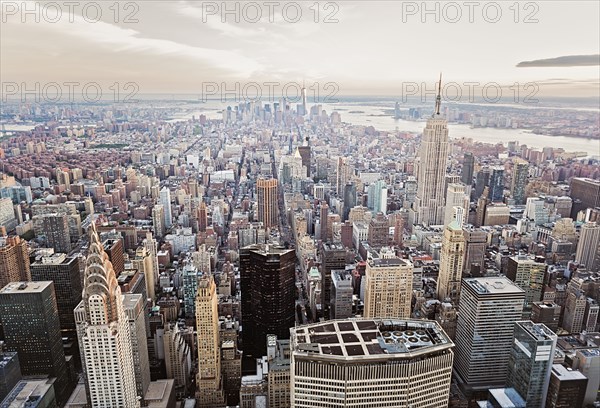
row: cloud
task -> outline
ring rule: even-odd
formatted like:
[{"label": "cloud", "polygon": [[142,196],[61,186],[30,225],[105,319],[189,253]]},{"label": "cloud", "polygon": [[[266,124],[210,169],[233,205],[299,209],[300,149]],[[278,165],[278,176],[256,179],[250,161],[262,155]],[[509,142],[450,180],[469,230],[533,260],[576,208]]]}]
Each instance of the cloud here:
[{"label": "cloud", "polygon": [[600,65],[600,54],[593,55],[578,55],[564,56],[553,58],[528,61],[524,61],[517,64],[516,67],[572,67],[595,66]]}]

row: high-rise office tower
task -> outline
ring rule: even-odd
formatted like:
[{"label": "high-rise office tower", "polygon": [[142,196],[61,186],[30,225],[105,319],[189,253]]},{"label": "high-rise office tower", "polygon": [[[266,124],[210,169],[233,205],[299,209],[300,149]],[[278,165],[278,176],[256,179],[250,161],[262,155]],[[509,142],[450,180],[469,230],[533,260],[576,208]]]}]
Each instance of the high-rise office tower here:
[{"label": "high-rise office tower", "polygon": [[202,199],[198,208],[198,230],[201,232],[206,232],[206,229],[208,225],[207,210],[206,204],[204,200]]},{"label": "high-rise office tower", "polygon": [[375,217],[370,220],[368,231],[368,237],[367,241],[372,248],[376,248],[378,249],[383,247],[389,245],[389,222],[386,216],[382,212],[378,212]]},{"label": "high-rise office tower", "polygon": [[30,266],[30,261],[28,253],[28,245],[26,241],[18,237],[11,236],[9,237],[0,237],[0,288],[6,286],[9,282],[24,281],[31,281]]},{"label": "high-rise office tower", "polygon": [[291,353],[291,408],[347,407],[352,408],[414,407],[425,408],[444,407],[448,406],[453,356],[453,343],[435,321],[387,319],[350,319],[316,323],[293,328],[290,341]]},{"label": "high-rise office tower", "polygon": [[259,178],[257,181],[257,188],[258,216],[258,221],[262,222],[265,228],[276,228],[278,225],[278,188],[277,179],[272,178],[268,179]]},{"label": "high-rise office tower", "polygon": [[565,304],[563,317],[562,328],[570,333],[580,333],[583,327],[585,311],[587,302],[587,298],[584,293],[580,290],[569,287]]},{"label": "high-rise office tower", "polygon": [[328,223],[329,207],[327,203],[323,201],[320,206],[319,212],[320,230],[320,237],[321,241],[326,242],[330,240],[328,235],[329,227]]},{"label": "high-rise office tower", "polygon": [[160,203],[163,207],[164,213],[164,225],[167,230],[172,226],[172,217],[171,196],[170,191],[168,187],[164,186],[160,191]]},{"label": "high-rise office tower", "polygon": [[4,330],[6,350],[18,352],[22,375],[27,376],[46,375],[57,378],[54,384],[58,402],[64,405],[71,391],[69,384],[69,375],[62,342],[54,285],[51,281],[41,281],[39,282],[16,282],[10,283],[0,290],[0,320]]},{"label": "high-rise office tower", "polygon": [[506,379],[508,358],[513,344],[514,322],[521,320],[525,292],[508,279],[504,277],[485,277],[483,278],[465,278],[462,282],[460,305],[455,342],[457,346],[456,353],[455,370],[459,378],[459,382],[466,393],[479,390],[503,387]]},{"label": "high-rise office tower", "polygon": [[199,406],[209,408],[225,406],[225,398],[222,381],[221,370],[221,355],[219,334],[218,303],[215,284],[212,275],[206,275],[199,280],[196,301],[196,315],[198,362],[197,385],[196,399]]},{"label": "high-rise office tower", "polygon": [[155,204],[152,210],[153,233],[158,237],[164,237],[166,230],[164,219],[165,219],[164,206],[160,204]]},{"label": "high-rise office tower", "polygon": [[336,193],[340,196],[342,195],[345,186],[351,179],[353,175],[354,171],[353,167],[349,164],[349,159],[344,157],[338,157],[336,169]]},{"label": "high-rise office tower", "polygon": [[3,344],[0,347],[0,401],[3,401],[4,399],[18,382],[22,379],[18,354],[17,352],[9,352],[3,350]]},{"label": "high-rise office tower", "polygon": [[442,301],[449,299],[456,307],[459,301],[465,251],[465,240],[462,228],[455,220],[447,225],[444,231],[440,261],[439,275],[437,289],[438,298]]},{"label": "high-rise office tower", "polygon": [[453,207],[458,207],[462,208],[461,218],[460,216],[458,222],[461,226],[468,223],[468,217],[470,200],[467,194],[467,190],[465,184],[455,183],[449,183],[446,194],[446,204],[444,220],[444,225],[448,225],[452,221],[456,219],[456,212]]},{"label": "high-rise office tower", "polygon": [[600,270],[600,224],[593,222],[588,222],[582,225],[579,242],[578,241],[575,260],[581,264],[585,265],[588,270],[593,272]]},{"label": "high-rise office tower", "polygon": [[289,338],[289,328],[295,325],[295,270],[296,256],[294,250],[272,245],[251,245],[240,250],[241,298],[242,319],[244,327],[243,336],[244,353],[255,357],[266,355],[266,334],[274,334],[283,339]]},{"label": "high-rise office tower", "polygon": [[467,186],[471,186],[473,182],[474,166],[475,162],[474,155],[470,152],[465,152],[463,159],[463,165],[461,175],[461,182]]},{"label": "high-rise office tower", "polygon": [[515,205],[524,205],[526,201],[525,188],[527,184],[529,169],[529,165],[527,161],[520,159],[515,159],[514,163],[513,170],[511,185],[511,193],[512,197],[515,201]]},{"label": "high-rise office tower", "polygon": [[523,311],[523,319],[530,319],[533,303],[541,300],[544,284],[544,278],[546,270],[545,260],[542,258],[536,258],[525,255],[518,255],[508,258],[506,276],[514,282],[518,286],[525,291],[525,299]]},{"label": "high-rise office tower", "polygon": [[331,272],[334,270],[341,270],[345,269],[346,261],[346,249],[341,245],[333,243],[323,243],[319,249],[320,263],[319,267],[321,276],[321,303],[324,313],[328,313],[329,311],[331,298]]},{"label": "high-rise office tower", "polygon": [[187,387],[190,381],[190,375],[192,364],[190,346],[186,341],[182,333],[179,329],[178,324],[166,324],[162,340],[165,354],[165,362],[167,378],[171,378],[175,379],[175,385],[177,394],[181,396],[185,396]]},{"label": "high-rise office tower", "polygon": [[489,182],[491,170],[488,166],[484,166],[478,171],[476,175],[476,180],[474,194],[474,198],[477,199],[483,194],[485,187],[489,185]]},{"label": "high-rise office tower", "polygon": [[70,234],[68,220],[68,215],[56,213],[54,214],[47,214],[39,216],[42,221],[42,229],[45,240],[48,247],[53,248],[56,252],[68,254],[71,250]]},{"label": "high-rise office tower", "polygon": [[579,211],[585,210],[588,208],[593,208],[600,207],[600,180],[595,180],[588,178],[575,177],[571,179],[570,190],[569,196],[573,199],[573,203],[571,211],[571,218],[576,219]]},{"label": "high-rise office tower", "polygon": [[306,177],[310,177],[311,163],[311,148],[308,144],[308,137],[306,141],[302,146],[298,146],[297,149],[299,153],[302,160],[302,166],[306,168]]},{"label": "high-rise office tower", "polygon": [[18,222],[16,218],[12,200],[9,198],[0,198],[0,228],[5,227],[7,231],[12,231],[17,226]]},{"label": "high-rise office tower", "polygon": [[63,337],[70,337],[76,341],[76,326],[73,311],[80,302],[82,297],[82,290],[79,259],[78,257],[68,257],[64,254],[55,254],[48,257],[43,257],[30,265],[32,281],[53,281],[56,297],[60,325]]},{"label": "high-rise office tower", "polygon": [[545,408],[564,408],[579,407],[583,406],[584,399],[588,382],[588,378],[579,371],[575,370],[569,369],[560,364],[552,364],[551,374]]},{"label": "high-rise office tower", "polygon": [[544,408],[549,384],[557,338],[556,334],[544,325],[525,320],[516,322],[514,332],[514,340],[509,359],[507,380],[506,385],[515,389],[526,401],[528,408]]},{"label": "high-rise office tower", "polygon": [[447,167],[448,145],[448,135],[447,120],[440,114],[441,102],[441,77],[434,115],[428,119],[423,133],[419,155],[419,164],[418,168],[415,224],[434,225],[441,225],[444,220],[445,178]]},{"label": "high-rise office tower", "polygon": [[100,236],[104,249],[108,256],[117,277],[125,270],[125,262],[124,241],[122,235],[114,230],[113,231],[101,233]]},{"label": "high-rise office tower", "polygon": [[463,229],[463,233],[465,237],[465,255],[463,269],[463,273],[475,276],[479,275],[484,265],[487,242],[487,233],[479,228],[475,228],[471,226],[468,226]]},{"label": "high-rise office tower", "polygon": [[145,312],[146,300],[143,295],[128,293],[123,295],[123,305],[129,324],[130,333],[132,348],[137,395],[146,395],[150,382],[150,367],[147,340],[147,335],[145,317]]},{"label": "high-rise office tower", "polygon": [[390,318],[405,319],[410,317],[411,310],[413,270],[413,265],[408,261],[392,256],[381,257],[376,254],[372,253],[367,261],[365,277],[365,301],[364,316],[370,318]]},{"label": "high-rise office tower", "polygon": [[353,297],[352,276],[351,271],[343,270],[333,270],[331,273],[332,277],[331,298],[331,310],[330,315],[332,319],[342,319],[352,317],[352,301]]},{"label": "high-rise office tower", "polygon": [[140,406],[141,395],[137,396],[136,380],[131,332],[123,301],[123,297],[112,266],[102,245],[93,222],[89,231],[90,240],[84,279],[83,299],[74,311],[77,328],[81,358],[89,404],[93,407],[119,406],[127,408]]},{"label": "high-rise office tower", "polygon": [[387,188],[386,184],[383,180],[379,180],[369,185],[368,190],[368,197],[367,204],[368,208],[376,213],[381,212],[386,215],[387,211]]},{"label": "high-rise office tower", "polygon": [[491,173],[489,181],[489,193],[488,197],[491,202],[502,202],[504,197],[504,168],[499,166],[491,168]]},{"label": "high-rise office tower", "polygon": [[356,184],[351,182],[346,184],[344,191],[344,204],[343,221],[347,221],[351,208],[355,207],[357,203],[356,188]]}]

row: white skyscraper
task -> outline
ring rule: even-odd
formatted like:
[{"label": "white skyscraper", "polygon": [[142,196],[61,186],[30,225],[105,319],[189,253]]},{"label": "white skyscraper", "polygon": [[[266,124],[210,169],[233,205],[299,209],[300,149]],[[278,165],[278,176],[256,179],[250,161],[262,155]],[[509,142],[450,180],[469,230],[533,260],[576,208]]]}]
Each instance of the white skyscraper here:
[{"label": "white skyscraper", "polygon": [[130,327],[123,303],[123,297],[111,263],[101,243],[94,222],[90,228],[90,244],[85,269],[83,299],[74,311],[75,315],[83,371],[85,376],[88,399],[91,407],[105,408],[114,407],[139,407],[140,403],[136,390],[136,380]]},{"label": "white skyscraper", "polygon": [[413,267],[412,262],[395,257],[378,257],[373,253],[367,261],[365,277],[365,301],[364,316],[370,318],[398,318],[403,319],[410,318],[412,293]]},{"label": "white skyscraper", "polygon": [[437,287],[439,301],[443,301],[448,298],[457,306],[459,300],[463,267],[465,248],[465,240],[462,229],[458,222],[453,221],[446,226],[442,242],[442,249],[438,282]]},{"label": "white skyscraper", "polygon": [[[467,190],[465,185],[460,183],[449,183],[446,194],[446,199],[445,203],[446,205],[444,221],[444,225],[447,225],[455,219],[462,226],[467,225],[469,208],[469,197],[467,194]],[[457,207],[462,208],[462,211],[459,209],[454,208]]]},{"label": "white skyscraper", "polygon": [[459,378],[459,383],[467,393],[474,391],[504,386],[508,369],[508,362],[512,347],[515,322],[521,320],[525,292],[505,277],[485,277],[483,278],[466,278],[462,280],[462,287],[460,297],[460,312],[458,318],[456,335],[455,339],[456,347],[455,371]]},{"label": "white skyscraper", "polygon": [[581,228],[581,232],[576,254],[575,260],[584,265],[590,271],[598,271],[600,268],[600,225],[595,222],[587,222]]},{"label": "white skyscraper", "polygon": [[419,155],[417,186],[417,194],[415,205],[414,224],[436,225],[443,224],[445,213],[444,205],[445,197],[444,189],[448,151],[448,135],[447,120],[440,114],[441,100],[441,76],[434,114],[428,120],[423,133]]},{"label": "white skyscraper", "polygon": [[291,384],[291,408],[387,408],[392,407],[439,408],[448,406],[453,357],[453,343],[436,321],[422,320],[379,319],[343,319],[316,323],[292,328],[290,340],[291,358],[290,372]]},{"label": "white skyscraper", "polygon": [[172,226],[172,216],[171,201],[171,197],[169,188],[165,186],[161,189],[160,194],[160,203],[163,207],[164,211],[164,218],[165,224],[164,224],[167,229]]}]

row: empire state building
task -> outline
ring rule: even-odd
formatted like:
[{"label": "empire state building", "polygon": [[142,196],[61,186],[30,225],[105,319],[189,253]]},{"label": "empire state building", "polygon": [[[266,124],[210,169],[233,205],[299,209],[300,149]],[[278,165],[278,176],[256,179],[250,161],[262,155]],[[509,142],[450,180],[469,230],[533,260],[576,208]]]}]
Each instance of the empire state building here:
[{"label": "empire state building", "polygon": [[433,225],[440,225],[444,223],[445,207],[444,208],[445,194],[444,189],[447,164],[448,146],[448,135],[447,120],[440,114],[441,102],[441,75],[434,114],[428,119],[424,130],[419,154],[417,188],[417,194],[415,202],[414,224]]}]

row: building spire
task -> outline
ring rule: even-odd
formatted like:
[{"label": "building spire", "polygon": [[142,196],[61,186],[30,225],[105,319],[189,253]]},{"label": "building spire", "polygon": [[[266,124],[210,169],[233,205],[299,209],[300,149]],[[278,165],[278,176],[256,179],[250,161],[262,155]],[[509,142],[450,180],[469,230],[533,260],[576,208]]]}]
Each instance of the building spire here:
[{"label": "building spire", "polygon": [[440,115],[441,101],[441,90],[442,78],[442,74],[440,71],[440,76],[438,88],[438,92],[436,98],[435,113],[436,115]]}]

